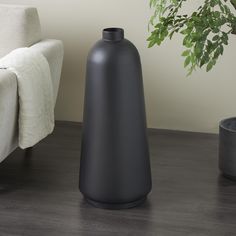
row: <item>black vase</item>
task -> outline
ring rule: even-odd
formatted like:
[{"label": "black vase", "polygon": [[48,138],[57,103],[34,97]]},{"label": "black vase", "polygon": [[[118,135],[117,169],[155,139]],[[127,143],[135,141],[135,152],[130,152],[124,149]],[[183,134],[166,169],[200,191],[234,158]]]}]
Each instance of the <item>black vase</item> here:
[{"label": "black vase", "polygon": [[79,186],[82,193],[87,201],[95,206],[103,208],[116,209],[128,208],[133,207],[143,202],[151,189],[151,176],[148,144],[146,130],[146,125],[145,108],[143,87],[141,65],[139,54],[136,48],[131,42],[124,38],[124,33],[123,29],[117,28],[108,28],[103,30],[103,38],[97,42],[88,55],[87,65],[84,113],[81,156],[80,171],[80,181]]}]

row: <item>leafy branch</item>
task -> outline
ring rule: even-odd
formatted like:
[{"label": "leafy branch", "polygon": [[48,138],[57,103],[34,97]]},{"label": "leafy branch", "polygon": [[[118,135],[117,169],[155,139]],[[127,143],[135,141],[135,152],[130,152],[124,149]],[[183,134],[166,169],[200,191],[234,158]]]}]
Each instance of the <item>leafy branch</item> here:
[{"label": "leafy branch", "polygon": [[186,48],[182,54],[185,58],[183,66],[188,68],[188,75],[190,75],[196,68],[206,66],[206,71],[210,71],[216,63],[219,56],[223,55],[224,47],[228,44],[229,34],[236,34],[236,15],[231,11],[236,9],[236,0],[206,0],[194,11],[189,14],[179,14],[180,11],[187,0],[150,0],[150,7],[155,10],[148,25],[153,29],[150,36],[147,40],[149,41],[149,47],[153,47],[155,45],[160,45],[167,38],[172,39],[174,34],[179,33],[183,35],[183,46]]}]

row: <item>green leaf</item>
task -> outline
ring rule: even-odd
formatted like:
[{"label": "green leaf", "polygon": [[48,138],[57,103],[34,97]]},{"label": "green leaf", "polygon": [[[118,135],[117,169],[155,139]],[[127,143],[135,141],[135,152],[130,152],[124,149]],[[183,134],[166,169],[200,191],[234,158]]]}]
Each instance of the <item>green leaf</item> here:
[{"label": "green leaf", "polygon": [[219,33],[220,31],[220,29],[219,28],[215,28],[211,31],[214,33]]},{"label": "green leaf", "polygon": [[189,55],[188,58],[187,56],[184,63],[184,67],[186,67],[190,64],[191,58]]},{"label": "green leaf", "polygon": [[216,34],[212,39],[213,41],[217,41],[219,38],[218,34],[217,36]]},{"label": "green leaf", "polygon": [[147,39],[147,41],[152,41],[154,38],[155,36],[152,32],[151,37],[150,35]]},{"label": "green leaf", "polygon": [[152,40],[154,41],[150,41],[148,45],[148,49],[149,48],[153,47],[156,43],[156,41]]},{"label": "green leaf", "polygon": [[224,49],[224,48],[221,44],[220,47],[219,51],[221,55],[223,55]]},{"label": "green leaf", "polygon": [[206,65],[206,59],[207,58],[203,57],[200,62],[200,69],[205,63]]},{"label": "green leaf", "polygon": [[214,65],[212,61],[210,61],[207,66],[206,70],[207,72],[211,70]]},{"label": "green leaf", "polygon": [[236,0],[230,0],[232,5],[233,5],[236,10]]},{"label": "green leaf", "polygon": [[169,35],[169,38],[172,39],[173,35],[175,32],[176,31],[172,31]]},{"label": "green leaf", "polygon": [[181,55],[185,57],[188,56],[191,51],[192,50],[187,49],[189,50],[185,50]]},{"label": "green leaf", "polygon": [[228,35],[224,32],[223,31],[221,39],[223,43],[223,44],[228,45]]}]

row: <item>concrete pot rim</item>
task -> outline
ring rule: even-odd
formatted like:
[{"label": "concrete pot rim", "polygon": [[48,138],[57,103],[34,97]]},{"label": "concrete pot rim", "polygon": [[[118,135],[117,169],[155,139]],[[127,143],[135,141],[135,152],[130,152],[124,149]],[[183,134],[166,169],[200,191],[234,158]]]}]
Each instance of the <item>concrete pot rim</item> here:
[{"label": "concrete pot rim", "polygon": [[[233,132],[231,133],[236,133],[236,117],[228,117],[230,118],[226,118],[220,121],[219,125],[220,127],[221,128],[228,131]],[[235,129],[234,129],[227,127],[225,123],[228,122],[230,122],[231,121],[235,122]]]}]

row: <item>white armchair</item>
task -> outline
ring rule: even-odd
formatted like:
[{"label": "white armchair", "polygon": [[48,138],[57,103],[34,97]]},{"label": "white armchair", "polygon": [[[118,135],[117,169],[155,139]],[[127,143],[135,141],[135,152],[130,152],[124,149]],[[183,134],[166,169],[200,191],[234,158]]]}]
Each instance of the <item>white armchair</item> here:
[{"label": "white armchair", "polygon": [[[51,75],[54,91],[54,101],[56,102],[60,79],[61,70],[63,58],[63,45],[61,41],[52,39],[42,40],[41,37],[41,29],[37,9],[32,7],[9,5],[0,5],[0,20],[1,24],[0,31],[0,58],[17,48],[24,47],[33,47],[44,55],[47,59],[50,67]],[[0,161],[7,157],[18,145],[18,106],[17,83],[15,74],[7,70],[0,70]]]}]

